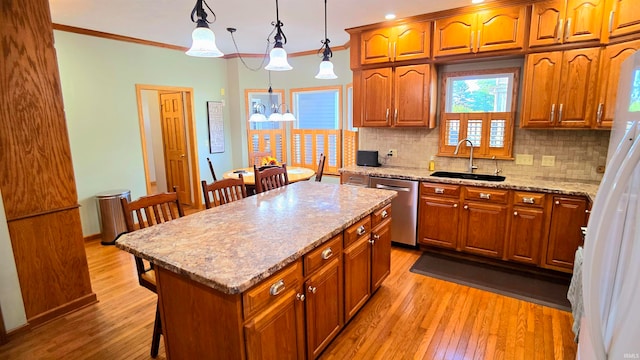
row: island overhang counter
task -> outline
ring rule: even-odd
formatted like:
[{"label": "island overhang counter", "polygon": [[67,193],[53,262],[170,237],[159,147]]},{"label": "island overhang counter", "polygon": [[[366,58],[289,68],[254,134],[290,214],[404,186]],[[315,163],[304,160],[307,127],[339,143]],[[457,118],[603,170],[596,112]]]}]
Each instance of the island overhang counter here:
[{"label": "island overhang counter", "polygon": [[[299,296],[294,290],[301,289],[303,280],[303,257],[327,242],[335,243],[349,227],[359,226],[361,230],[373,213],[389,206],[396,193],[391,191],[313,182],[299,182],[288,186],[123,235],[116,242],[117,247],[152,262],[156,270],[159,304],[167,358],[184,358],[188,357],[238,359],[260,357],[272,349],[293,354],[305,354],[305,350],[291,349],[304,345],[304,319],[300,315],[302,301],[284,303],[284,299]],[[256,321],[282,321],[285,328],[292,322],[299,325],[288,340],[283,332],[276,344],[261,344],[259,340],[267,337],[253,337],[247,332],[256,331]],[[289,307],[292,312],[280,319],[262,319],[260,310],[269,307],[283,314]],[[266,296],[258,291],[265,286]]]}]

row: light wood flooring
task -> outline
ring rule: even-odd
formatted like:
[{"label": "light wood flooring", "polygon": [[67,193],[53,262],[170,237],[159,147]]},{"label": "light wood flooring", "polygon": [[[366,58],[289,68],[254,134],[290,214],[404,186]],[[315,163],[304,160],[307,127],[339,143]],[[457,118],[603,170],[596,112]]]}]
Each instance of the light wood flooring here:
[{"label": "light wood flooring", "polygon": [[[344,329],[322,355],[322,359],[574,359],[576,348],[571,330],[572,317],[570,313],[411,273],[409,269],[419,256],[419,251],[394,247],[392,251],[392,272],[372,299]],[[148,359],[155,309],[156,295],[138,285],[132,256],[112,246],[102,246],[98,240],[87,242],[86,248],[93,288],[100,302],[12,338],[9,343],[0,347],[0,359]],[[158,359],[166,359],[162,340]]]}]

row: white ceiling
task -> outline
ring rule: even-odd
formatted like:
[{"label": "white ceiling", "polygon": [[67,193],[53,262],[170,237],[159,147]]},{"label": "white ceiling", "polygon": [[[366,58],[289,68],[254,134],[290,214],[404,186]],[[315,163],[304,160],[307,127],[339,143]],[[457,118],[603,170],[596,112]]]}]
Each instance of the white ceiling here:
[{"label": "white ceiling", "polygon": [[[55,23],[185,47],[190,47],[191,33],[195,26],[189,18],[196,0],[50,0],[52,19]],[[217,20],[210,26],[216,35],[218,47],[226,54],[236,53],[227,27],[237,28],[235,35],[240,53],[264,54],[267,44],[267,37],[273,29],[270,23],[276,19],[275,0],[207,0],[208,4],[217,16]],[[472,0],[327,0],[328,34],[332,47],[344,45],[350,38],[343,29],[385,21],[383,16],[390,12],[396,13],[398,19],[415,15],[470,5]],[[288,41],[284,48],[290,53],[319,49],[324,38],[324,0],[279,0],[279,18],[284,24],[283,31]],[[214,19],[210,14],[208,20]]]}]

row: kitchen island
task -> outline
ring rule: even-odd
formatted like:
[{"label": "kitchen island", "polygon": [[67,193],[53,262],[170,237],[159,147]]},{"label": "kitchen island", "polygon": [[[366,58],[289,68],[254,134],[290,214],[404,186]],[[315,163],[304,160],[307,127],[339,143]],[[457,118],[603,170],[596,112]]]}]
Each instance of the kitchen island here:
[{"label": "kitchen island", "polygon": [[[376,252],[376,241],[390,240],[383,230],[377,235],[372,228],[378,220],[383,229],[390,219],[390,202],[396,194],[390,191],[359,188],[312,182],[301,182],[121,236],[115,246],[155,263],[160,309],[167,358],[291,358],[312,357],[318,352],[305,350],[305,338],[311,337],[303,315],[305,294],[315,294],[320,286],[305,286],[327,268],[336,269],[334,293],[343,295],[343,282],[348,283],[364,274],[368,277],[381,272],[375,268],[378,262],[388,268],[389,255],[385,244]],[[330,304],[328,311],[339,315],[337,331],[330,331],[333,337],[345,321],[341,299]],[[369,298],[374,282],[379,283],[378,279],[350,284],[355,289],[367,287],[368,293],[358,305],[357,309]],[[347,250],[361,243],[368,244],[364,252]],[[353,254],[365,254],[364,261],[350,262]],[[349,290],[344,290],[345,303],[350,303]],[[326,340],[317,347],[308,346],[311,350],[327,346]],[[343,236],[345,253],[342,263]],[[311,328],[323,328],[316,324]]]}]

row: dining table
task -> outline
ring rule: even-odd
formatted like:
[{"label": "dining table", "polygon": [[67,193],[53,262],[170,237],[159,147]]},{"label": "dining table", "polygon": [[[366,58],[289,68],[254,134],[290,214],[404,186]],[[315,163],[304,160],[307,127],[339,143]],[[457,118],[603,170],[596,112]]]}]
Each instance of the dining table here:
[{"label": "dining table", "polygon": [[[294,183],[300,181],[304,181],[309,179],[315,175],[315,171],[311,169],[303,167],[287,166],[287,176],[290,183]],[[255,182],[254,171],[253,167],[249,167],[245,168],[234,169],[223,173],[223,178],[238,178],[241,173],[246,186],[251,187],[255,186]]]}]

